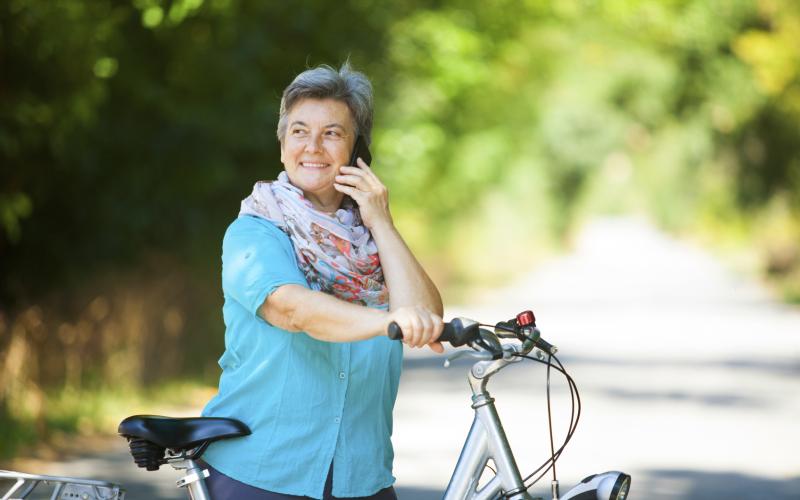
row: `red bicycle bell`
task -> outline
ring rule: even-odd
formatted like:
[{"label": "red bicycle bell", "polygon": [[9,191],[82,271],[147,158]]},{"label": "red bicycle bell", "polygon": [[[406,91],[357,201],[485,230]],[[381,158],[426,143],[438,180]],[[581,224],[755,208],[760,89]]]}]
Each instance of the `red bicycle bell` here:
[{"label": "red bicycle bell", "polygon": [[521,327],[530,326],[535,326],[535,316],[533,312],[529,310],[527,310],[520,313],[516,316],[517,325]]}]

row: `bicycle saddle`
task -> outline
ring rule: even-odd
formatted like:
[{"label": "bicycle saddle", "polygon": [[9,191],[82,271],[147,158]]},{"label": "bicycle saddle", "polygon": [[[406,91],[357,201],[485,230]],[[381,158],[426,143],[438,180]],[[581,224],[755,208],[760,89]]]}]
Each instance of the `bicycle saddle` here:
[{"label": "bicycle saddle", "polygon": [[159,465],[163,463],[165,448],[178,453],[201,447],[191,458],[199,457],[209,443],[223,439],[248,435],[252,433],[245,424],[237,420],[228,418],[205,417],[176,418],[151,415],[135,415],[125,419],[119,424],[118,433],[128,439],[133,457],[137,464],[149,470],[157,470]]}]

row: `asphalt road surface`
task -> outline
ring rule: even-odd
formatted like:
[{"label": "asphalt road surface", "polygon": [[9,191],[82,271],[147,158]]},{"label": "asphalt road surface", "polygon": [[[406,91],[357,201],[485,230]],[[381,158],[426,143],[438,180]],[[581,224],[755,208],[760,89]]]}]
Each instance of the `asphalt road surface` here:
[{"label": "asphalt road surface", "polygon": [[[800,310],[778,303],[760,286],[731,272],[702,250],[664,235],[637,218],[597,219],[586,226],[571,253],[547,263],[509,286],[485,294],[476,304],[447,306],[446,317],[465,316],[489,323],[510,318],[524,309],[534,309],[544,338],[557,345],[562,362],[577,383],[583,404],[580,425],[557,465],[562,493],[587,474],[619,469],[633,475],[630,499],[743,499],[799,500],[800,492]],[[441,498],[472,420],[470,394],[465,377],[470,364],[460,361],[445,370],[442,357],[427,350],[406,350],[405,370],[396,407],[394,433],[396,486],[400,500],[431,500]],[[527,475],[549,456],[545,397],[545,369],[528,362],[510,367],[491,380],[490,388],[522,473]],[[34,472],[92,477],[124,483],[130,500],[182,498],[174,485],[177,475],[169,469],[147,474],[134,466],[121,440],[113,440],[109,449],[42,465]],[[555,440],[562,440],[569,421],[570,404],[565,382],[554,375],[552,381]],[[549,499],[549,475],[530,490]],[[500,246],[494,258],[503,258]]]}]

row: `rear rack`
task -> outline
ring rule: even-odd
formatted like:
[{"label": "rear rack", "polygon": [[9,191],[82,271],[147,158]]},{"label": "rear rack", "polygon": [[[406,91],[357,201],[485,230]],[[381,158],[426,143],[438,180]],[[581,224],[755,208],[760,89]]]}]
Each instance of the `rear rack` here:
[{"label": "rear rack", "polygon": [[[0,469],[0,500],[13,500],[29,498],[32,492],[42,483],[47,487],[52,487],[50,500],[125,500],[125,491],[120,485],[103,481],[66,477],[30,474]],[[8,487],[7,482],[12,482],[8,490],[4,492],[4,488]]]}]

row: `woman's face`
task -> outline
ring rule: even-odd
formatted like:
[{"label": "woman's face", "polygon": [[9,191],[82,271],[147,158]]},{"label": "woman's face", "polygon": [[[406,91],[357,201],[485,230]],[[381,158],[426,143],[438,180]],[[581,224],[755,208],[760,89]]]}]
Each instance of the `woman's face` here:
[{"label": "woman's face", "polygon": [[310,99],[302,99],[289,110],[287,122],[288,126],[281,145],[281,160],[292,184],[317,198],[338,193],[333,187],[335,177],[339,172],[339,167],[349,162],[351,150],[355,142],[355,126],[349,109],[345,103],[331,99]]}]

